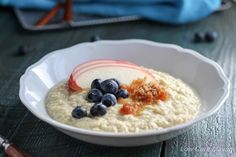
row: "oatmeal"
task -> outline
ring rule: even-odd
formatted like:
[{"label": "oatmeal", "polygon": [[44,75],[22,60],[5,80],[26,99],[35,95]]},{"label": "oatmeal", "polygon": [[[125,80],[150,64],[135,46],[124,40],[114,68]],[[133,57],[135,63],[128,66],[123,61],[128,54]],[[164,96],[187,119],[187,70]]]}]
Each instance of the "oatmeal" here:
[{"label": "oatmeal", "polygon": [[89,90],[87,89],[76,92],[68,90],[68,84],[65,82],[60,83],[50,90],[46,99],[46,108],[49,115],[54,119],[60,122],[80,128],[91,130],[121,133],[133,133],[142,132],[150,130],[158,130],[184,123],[192,119],[197,115],[201,105],[201,103],[195,92],[187,85],[182,81],[162,72],[157,72],[153,70],[149,70],[156,80],[158,84],[158,87],[154,84],[149,84],[146,86],[142,85],[138,91],[136,86],[122,87],[129,92],[129,98],[125,99],[118,99],[117,105],[111,104],[111,107],[107,107],[106,113],[101,116],[85,116],[79,119],[72,116],[72,111],[78,106],[82,107],[89,112],[94,103],[87,101],[88,94]]}]

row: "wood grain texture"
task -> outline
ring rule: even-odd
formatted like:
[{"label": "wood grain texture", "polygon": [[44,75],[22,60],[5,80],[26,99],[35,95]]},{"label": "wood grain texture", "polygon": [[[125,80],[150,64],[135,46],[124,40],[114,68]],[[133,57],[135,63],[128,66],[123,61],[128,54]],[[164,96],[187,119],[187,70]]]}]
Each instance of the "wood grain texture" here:
[{"label": "wood grain texture", "polygon": [[213,44],[203,45],[205,44],[199,44],[199,47],[192,46],[190,44],[186,46],[197,50],[206,56],[214,60],[220,64],[229,78],[231,83],[231,93],[229,98],[220,110],[213,116],[197,124],[188,132],[166,142],[166,156],[177,157],[190,157],[194,156],[198,157],[236,157],[236,147],[235,143],[236,141],[235,137],[236,133],[235,126],[236,126],[235,119],[236,110],[235,101],[236,94],[235,93],[236,52],[236,44],[235,40],[236,32],[236,21],[234,17],[236,14],[235,8],[224,13],[217,15],[212,16],[206,20],[202,21],[200,26],[193,28],[194,29],[204,30],[208,29],[218,31],[220,36],[217,42]]},{"label": "wood grain texture", "polygon": [[[0,28],[1,33],[0,34],[0,134],[8,138],[12,142],[16,144],[28,152],[34,157],[78,157],[76,156],[95,157],[99,156],[108,157],[112,156],[116,157],[125,156],[130,157],[134,155],[140,157],[144,157],[147,155],[151,157],[158,157],[160,153],[161,143],[142,147],[122,148],[99,146],[76,140],[64,134],[33,116],[23,105],[20,101],[18,96],[19,84],[19,79],[29,65],[35,62],[50,51],[70,46],[80,42],[88,41],[92,35],[88,35],[77,30],[73,30],[54,32],[33,33],[22,30],[11,12],[7,10],[3,10],[0,14],[0,24],[6,28],[4,29]],[[15,55],[20,45],[24,45],[29,47],[29,53],[25,56],[19,56]],[[0,157],[6,157],[6,154],[0,149]],[[96,28],[89,28],[84,32],[89,32],[90,30]]]},{"label": "wood grain texture", "polygon": [[[197,124],[188,132],[166,142],[164,155],[167,157],[190,157],[194,156],[199,157],[205,156],[220,157],[235,157],[236,141],[236,119],[235,93],[236,87],[235,83],[236,45],[236,6],[228,11],[213,15],[201,21],[191,24],[175,26],[145,21],[140,21],[125,23],[86,27],[67,30],[34,33],[23,30],[10,10],[0,8],[0,43],[0,133],[35,156],[42,157],[64,157],[82,156],[90,157],[101,156],[105,157],[134,156],[157,157],[160,155],[161,143],[149,146],[128,148],[119,148],[98,146],[82,142],[66,136],[47,124],[41,121],[31,114],[21,103],[18,97],[19,83],[19,79],[27,67],[49,52],[76,44],[82,42],[89,41],[91,36],[98,34],[104,39],[120,39],[137,38],[177,44],[186,48],[191,48],[208,57],[218,62],[223,68],[230,79],[232,84],[230,97],[217,114]],[[192,36],[196,31],[206,31],[208,30],[214,30],[218,32],[220,37],[217,41],[211,44],[206,43],[194,44],[191,42]],[[30,51],[25,57],[17,57],[14,55],[17,51],[19,45],[26,45],[30,47]],[[0,149],[0,157],[5,157],[5,154]]]}]

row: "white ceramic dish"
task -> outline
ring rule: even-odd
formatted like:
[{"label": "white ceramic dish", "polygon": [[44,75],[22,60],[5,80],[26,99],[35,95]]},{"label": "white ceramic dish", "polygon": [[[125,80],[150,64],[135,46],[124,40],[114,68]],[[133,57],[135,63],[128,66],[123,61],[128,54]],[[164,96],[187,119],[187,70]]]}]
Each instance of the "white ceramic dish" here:
[{"label": "white ceramic dish", "polygon": [[[229,89],[230,83],[219,65],[213,61],[192,50],[182,48],[178,46],[169,44],[164,44],[143,40],[122,40],[120,41],[100,41],[92,43],[82,43],[66,49],[58,50],[47,55],[36,63],[30,66],[20,80],[20,90],[19,92],[20,98],[24,105],[36,116],[40,119],[50,124],[66,134],[73,137],[87,142],[104,145],[115,146],[133,146],[150,144],[162,141],[178,135],[183,132],[195,123],[200,121],[210,116],[218,110],[225,101],[229,94]],[[175,77],[181,79],[197,91],[203,104],[200,112],[195,119],[184,124],[168,128],[158,131],[153,130],[148,132],[131,134],[119,133],[120,134],[113,133],[99,132],[82,129],[60,123],[50,118],[45,109],[44,100],[50,88],[62,80],[68,79],[69,75],[75,66],[81,63],[93,59],[109,59],[128,60],[146,67],[169,73]]]}]

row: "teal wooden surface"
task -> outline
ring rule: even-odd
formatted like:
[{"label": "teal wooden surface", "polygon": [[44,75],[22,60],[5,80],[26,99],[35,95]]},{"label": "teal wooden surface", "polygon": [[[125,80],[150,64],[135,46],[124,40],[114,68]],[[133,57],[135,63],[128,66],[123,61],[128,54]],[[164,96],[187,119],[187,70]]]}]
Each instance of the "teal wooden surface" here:
[{"label": "teal wooden surface", "polygon": [[226,102],[215,115],[197,124],[189,131],[177,137],[166,142],[166,156],[177,157],[189,157],[193,156],[206,157],[210,156],[215,157],[235,157],[236,155],[236,98],[236,87],[235,89],[236,72],[236,8],[235,8],[222,14],[212,16],[197,24],[193,28],[193,30],[206,30],[213,29],[219,33],[220,37],[216,43],[212,44],[203,44],[197,45],[183,44],[184,47],[192,48],[200,52],[205,56],[212,59],[222,66],[223,69],[230,80],[231,84],[230,95]]},{"label": "teal wooden surface", "polygon": [[[32,33],[22,30],[11,11],[6,10],[0,13],[0,24],[4,27],[0,27],[0,134],[5,136],[11,141],[27,151],[35,157],[75,157],[79,156],[83,157],[97,157],[99,156],[108,157],[112,156],[117,157],[123,156],[130,157],[134,156],[143,157],[149,156],[152,157],[160,156],[161,143],[142,147],[122,148],[100,146],[87,143],[77,140],[63,134],[54,128],[36,118],[23,105],[18,97],[19,83],[19,79],[27,67],[49,52],[58,49],[67,47],[75,44],[81,42],[89,41],[91,36],[95,33],[96,27],[92,28],[84,28],[81,30],[73,30],[53,32]],[[14,55],[17,53],[19,45],[28,45],[30,50],[26,56],[21,57]],[[7,157],[1,149],[0,151],[0,157]]]},{"label": "teal wooden surface", "polygon": [[[176,157],[208,156],[217,157],[234,157],[236,153],[236,126],[235,119],[236,115],[235,96],[235,92],[236,37],[236,6],[228,11],[221,13],[215,14],[201,21],[191,24],[174,26],[145,21],[140,21],[79,28],[67,30],[44,32],[30,32],[23,30],[20,26],[11,10],[0,8],[0,101],[0,133],[31,153],[34,156],[43,157],[92,156],[112,156],[132,156],[159,157],[157,156]],[[36,61],[49,52],[83,42],[89,41],[90,37],[95,34],[99,34],[104,39],[124,39],[133,38],[146,39],[159,42],[173,43],[184,47],[193,49],[206,56],[218,62],[223,68],[230,79],[232,84],[230,97],[217,114],[197,124],[189,131],[177,137],[161,143],[142,147],[124,148],[119,148],[98,146],[82,142],[66,136],[47,124],[41,121],[31,114],[21,103],[18,96],[19,82],[20,76],[28,66]],[[206,31],[208,30],[214,30],[219,33],[219,37],[217,41],[211,44],[204,43],[198,44],[191,43],[192,34],[197,31]],[[30,49],[28,54],[23,57],[18,57],[14,55],[17,51],[19,45],[27,45]],[[5,157],[5,154],[0,149],[0,157]],[[162,148],[164,153],[160,153]]]}]

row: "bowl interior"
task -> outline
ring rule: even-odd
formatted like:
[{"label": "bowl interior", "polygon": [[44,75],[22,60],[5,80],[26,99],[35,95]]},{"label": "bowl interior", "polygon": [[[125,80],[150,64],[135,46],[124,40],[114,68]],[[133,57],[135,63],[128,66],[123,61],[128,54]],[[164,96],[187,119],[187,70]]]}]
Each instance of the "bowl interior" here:
[{"label": "bowl interior", "polygon": [[147,42],[136,40],[130,40],[121,42],[103,41],[92,43],[86,43],[77,45],[70,48],[59,50],[48,55],[29,68],[21,80],[21,89],[20,93],[24,100],[25,104],[31,111],[35,111],[42,116],[50,118],[45,110],[44,101],[46,95],[50,88],[60,81],[67,79],[75,66],[86,61],[96,59],[107,59],[128,60],[145,67],[168,73],[177,78],[181,79],[193,88],[198,94],[203,104],[200,112],[197,118],[216,108],[216,106],[222,98],[222,94],[227,90],[225,81],[221,69],[218,69],[216,63],[215,63],[193,51],[180,48],[181,47],[165,44],[159,44],[151,42]]}]

